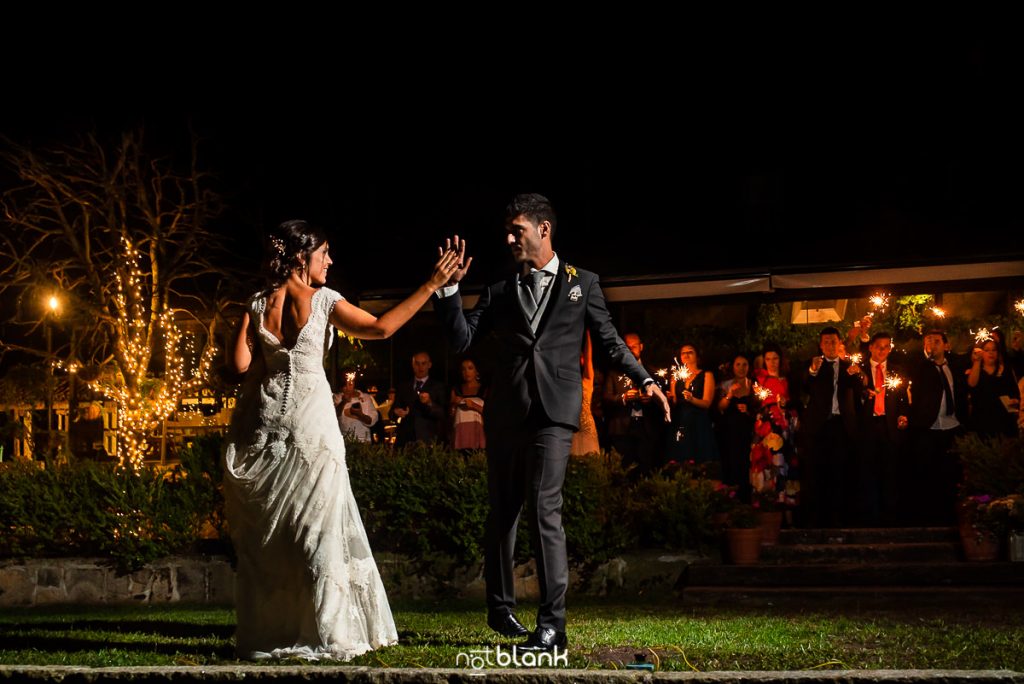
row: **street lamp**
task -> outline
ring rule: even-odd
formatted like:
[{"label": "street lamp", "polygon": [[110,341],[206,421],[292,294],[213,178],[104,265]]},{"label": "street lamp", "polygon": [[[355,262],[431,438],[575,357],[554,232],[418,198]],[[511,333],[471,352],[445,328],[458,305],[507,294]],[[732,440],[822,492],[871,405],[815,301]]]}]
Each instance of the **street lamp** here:
[{"label": "street lamp", "polygon": [[51,294],[47,300],[48,315],[44,317],[47,352],[47,362],[49,366],[46,387],[46,409],[47,431],[46,443],[48,452],[54,442],[52,438],[53,380],[52,318],[59,312],[60,301],[56,295]]}]

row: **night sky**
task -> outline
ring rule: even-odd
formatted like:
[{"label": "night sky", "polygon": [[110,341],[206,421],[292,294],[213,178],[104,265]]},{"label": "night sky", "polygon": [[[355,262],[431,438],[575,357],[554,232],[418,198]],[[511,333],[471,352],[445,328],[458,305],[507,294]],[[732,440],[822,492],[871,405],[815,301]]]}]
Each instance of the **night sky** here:
[{"label": "night sky", "polygon": [[555,61],[513,60],[489,71],[472,62],[413,58],[390,68],[364,54],[358,62],[337,55],[314,70],[261,70],[273,57],[252,64],[224,61],[186,77],[123,88],[116,83],[96,83],[53,106],[53,93],[2,111],[0,131],[17,142],[58,140],[92,128],[106,133],[143,124],[155,149],[176,150],[189,123],[206,139],[201,162],[216,172],[229,209],[215,227],[230,238],[237,265],[255,264],[258,233],[286,218],[306,218],[327,228],[336,264],[329,283],[350,296],[373,289],[412,287],[427,274],[438,240],[455,232],[467,237],[476,260],[469,282],[487,282],[510,266],[501,231],[503,208],[514,193],[534,190],[552,198],[561,220],[554,247],[564,258],[607,276],[916,263],[1024,255],[1020,196],[1024,181],[1024,117],[1016,99],[1020,75],[1017,51],[982,36],[889,36],[873,40],[812,38],[667,45],[638,55],[595,43]]}]

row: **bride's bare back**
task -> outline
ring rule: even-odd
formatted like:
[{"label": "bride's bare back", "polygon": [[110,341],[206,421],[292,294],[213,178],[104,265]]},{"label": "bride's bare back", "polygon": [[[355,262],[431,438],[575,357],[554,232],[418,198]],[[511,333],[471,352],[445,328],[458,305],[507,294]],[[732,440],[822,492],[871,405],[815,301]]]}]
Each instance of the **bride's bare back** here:
[{"label": "bride's bare back", "polygon": [[284,347],[291,348],[295,345],[299,334],[308,321],[311,313],[311,301],[315,289],[310,287],[302,287],[286,284],[270,294],[267,298],[266,310],[263,317],[263,326],[265,330],[277,338]]}]

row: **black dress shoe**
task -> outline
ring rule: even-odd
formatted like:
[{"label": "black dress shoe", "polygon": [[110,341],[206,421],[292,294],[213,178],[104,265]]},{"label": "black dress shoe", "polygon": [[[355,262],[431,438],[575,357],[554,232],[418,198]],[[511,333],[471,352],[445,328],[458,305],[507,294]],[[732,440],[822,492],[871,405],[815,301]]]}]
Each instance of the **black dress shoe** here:
[{"label": "black dress shoe", "polygon": [[488,614],[487,623],[490,628],[502,636],[514,638],[526,636],[530,633],[519,621],[513,613],[509,612],[492,612]]},{"label": "black dress shoe", "polygon": [[523,644],[517,646],[518,651],[543,652],[549,652],[557,648],[564,650],[567,648],[567,638],[565,632],[561,632],[549,627],[538,627]]}]

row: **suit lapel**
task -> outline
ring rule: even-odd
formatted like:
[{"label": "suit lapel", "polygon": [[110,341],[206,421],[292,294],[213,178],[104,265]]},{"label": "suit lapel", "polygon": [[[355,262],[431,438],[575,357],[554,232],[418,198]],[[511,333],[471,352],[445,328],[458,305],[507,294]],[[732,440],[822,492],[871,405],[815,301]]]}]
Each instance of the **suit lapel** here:
[{"label": "suit lapel", "polygon": [[536,337],[528,321],[519,296],[519,285],[518,276],[513,274],[507,282],[506,288],[509,296],[509,306],[514,309],[512,316],[522,330],[532,338]]}]

